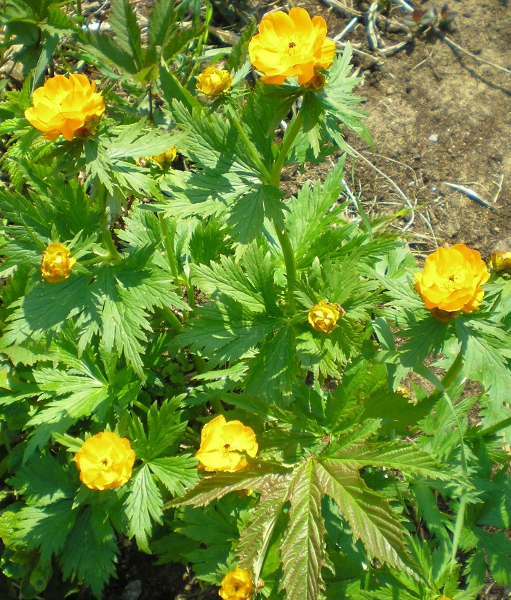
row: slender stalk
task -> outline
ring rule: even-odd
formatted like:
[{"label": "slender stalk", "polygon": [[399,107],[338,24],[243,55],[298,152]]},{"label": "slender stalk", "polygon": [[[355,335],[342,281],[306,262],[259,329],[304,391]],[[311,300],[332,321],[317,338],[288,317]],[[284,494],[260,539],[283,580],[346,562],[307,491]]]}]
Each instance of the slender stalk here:
[{"label": "slender stalk", "polygon": [[192,284],[188,282],[186,285],[187,293],[187,302],[190,307],[191,307],[192,311],[195,309],[195,292],[194,288]]},{"label": "slender stalk", "polygon": [[105,186],[101,184],[98,184],[98,190],[97,194],[100,211],[103,215],[102,224],[102,239],[103,245],[109,254],[108,260],[115,262],[120,262],[122,258],[117,249],[113,240],[110,228],[108,222],[108,216],[106,212],[106,204],[107,190]]},{"label": "slender stalk", "polygon": [[228,115],[241,137],[252,158],[266,181],[270,183],[272,179],[272,175],[262,161],[257,150],[240,123],[238,116],[234,108],[230,105],[226,105]]},{"label": "slender stalk", "polygon": [[290,317],[296,315],[296,303],[294,293],[296,278],[296,265],[294,253],[289,237],[286,231],[280,231],[278,227],[275,227],[281,246],[286,267],[288,290],[288,296]]},{"label": "slender stalk", "polygon": [[[468,480],[468,469],[465,450],[465,445],[460,423],[458,417],[451,399],[446,389],[453,383],[460,372],[463,365],[463,350],[461,349],[452,365],[445,375],[442,380],[442,390],[440,390],[444,398],[449,404],[454,416],[458,429],[460,440],[460,451],[461,465],[463,476]],[[462,489],[458,512],[456,518],[453,538],[451,555],[450,572],[452,572],[456,565],[456,555],[458,550],[460,538],[464,522],[465,512],[468,499],[467,493],[468,489],[466,485],[462,485]]]},{"label": "slender stalk", "polygon": [[121,262],[122,258],[117,249],[113,240],[110,228],[106,225],[102,232],[102,241],[104,246],[108,251],[110,256],[110,260],[114,262]]},{"label": "slender stalk", "polygon": [[273,168],[273,171],[271,177],[270,182],[277,187],[279,186],[283,167],[288,153],[298,134],[304,122],[304,116],[300,110],[292,123],[281,145],[280,150]]},{"label": "slender stalk", "polygon": [[225,410],[221,401],[219,398],[215,398],[211,400],[210,399],[210,404],[216,414],[225,414]]},{"label": "slender stalk", "polygon": [[80,261],[80,265],[83,266],[88,266],[104,262],[108,262],[111,258],[110,254],[105,254],[107,255],[101,255],[85,261]]},{"label": "slender stalk", "polygon": [[80,0],[76,0],[76,9],[79,16],[82,16],[82,1]]},{"label": "slender stalk", "polygon": [[178,267],[173,244],[167,222],[165,216],[161,213],[159,213],[159,219],[163,235],[164,245],[168,262],[172,273],[178,294],[183,298],[183,293],[179,281],[179,276]]},{"label": "slender stalk", "polygon": [[150,412],[149,411],[149,408],[139,401],[138,400],[134,400],[133,402],[134,406],[138,407],[140,409],[146,413]]},{"label": "slender stalk", "polygon": [[[275,223],[275,228],[280,242],[286,267],[288,287],[288,294],[289,310],[290,316],[296,315],[296,303],[294,293],[296,282],[296,265],[294,252],[287,231],[281,231]],[[304,121],[303,112],[299,112],[289,129],[282,144],[271,174],[270,183],[276,187],[280,186],[281,176],[286,157],[300,130]]]},{"label": "slender stalk", "polygon": [[178,332],[183,329],[183,324],[179,320],[177,316],[167,307],[161,307],[161,311],[163,315],[169,324]]}]

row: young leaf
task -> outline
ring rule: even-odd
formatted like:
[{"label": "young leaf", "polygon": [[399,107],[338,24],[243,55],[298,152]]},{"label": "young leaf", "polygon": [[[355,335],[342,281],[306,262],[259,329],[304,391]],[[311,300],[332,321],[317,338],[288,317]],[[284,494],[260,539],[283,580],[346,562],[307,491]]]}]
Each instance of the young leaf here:
[{"label": "young leaf", "polygon": [[132,476],[131,489],[125,505],[125,509],[129,520],[129,531],[130,537],[135,536],[139,548],[145,552],[149,552],[149,537],[152,532],[152,520],[161,523],[163,500],[154,480],[148,464],[145,464],[139,468],[137,473]]}]

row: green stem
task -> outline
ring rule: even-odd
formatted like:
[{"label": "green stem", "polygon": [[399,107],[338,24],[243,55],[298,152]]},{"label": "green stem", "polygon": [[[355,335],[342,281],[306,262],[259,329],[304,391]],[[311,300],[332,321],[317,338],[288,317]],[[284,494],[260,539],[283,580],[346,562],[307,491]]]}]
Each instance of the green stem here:
[{"label": "green stem", "polygon": [[[442,390],[440,390],[444,398],[448,403],[453,413],[458,429],[460,440],[460,453],[462,472],[464,477],[468,480],[468,469],[465,450],[465,445],[460,422],[451,399],[447,391],[448,387],[455,381],[460,372],[463,365],[463,350],[460,350],[455,360],[445,375],[442,380]],[[466,485],[462,485],[462,489],[459,506],[454,529],[451,555],[450,572],[452,572],[456,565],[456,555],[458,550],[460,538],[464,522],[465,512],[468,499],[467,493],[468,489]]]},{"label": "green stem", "polygon": [[216,414],[225,414],[225,410],[221,401],[219,398],[215,398],[211,400],[210,399],[210,404]]},{"label": "green stem", "polygon": [[101,255],[85,261],[80,261],[80,265],[83,266],[88,266],[104,262],[107,262],[113,258],[109,255],[111,254],[107,254],[105,255]]},{"label": "green stem", "polygon": [[240,123],[238,116],[234,108],[230,105],[226,105],[227,112],[232,122],[236,128],[251,156],[266,181],[270,183],[272,179],[272,176],[267,168],[262,161],[257,150]]},{"label": "green stem", "polygon": [[281,232],[276,225],[275,229],[280,242],[286,267],[288,290],[288,296],[290,317],[296,315],[296,304],[294,292],[296,280],[296,265],[294,253],[288,233],[285,230]]},{"label": "green stem", "polygon": [[167,307],[161,307],[161,311],[163,315],[169,324],[178,332],[183,329],[183,325],[175,314]]},{"label": "green stem", "polygon": [[108,250],[110,256],[110,260],[114,262],[121,262],[122,258],[117,249],[113,240],[110,228],[107,225],[102,232],[102,239],[104,247]]},{"label": "green stem", "polygon": [[101,233],[103,245],[109,254],[108,260],[115,262],[120,262],[122,258],[117,249],[113,240],[108,221],[108,216],[106,212],[106,206],[107,188],[102,184],[98,184],[98,190],[97,194],[100,211],[103,215],[102,222],[102,233]]},{"label": "green stem", "polygon": [[195,291],[193,286],[191,283],[187,283],[186,287],[187,289],[187,302],[190,307],[193,311],[195,308]]},{"label": "green stem", "polygon": [[161,213],[159,213],[159,219],[163,235],[164,245],[168,262],[174,278],[174,282],[178,293],[183,298],[183,294],[179,282],[179,275],[177,262],[174,250],[173,243],[165,216]]},{"label": "green stem", "polygon": [[139,401],[138,400],[134,400],[133,402],[134,406],[138,407],[140,409],[146,413],[150,412],[149,411],[149,408]]},{"label": "green stem", "polygon": [[280,150],[273,168],[273,170],[270,181],[271,185],[279,186],[283,167],[288,153],[298,134],[304,122],[304,116],[300,110],[294,119],[288,130],[281,145]]},{"label": "green stem", "polygon": [[511,417],[482,430],[478,433],[482,436],[486,436],[494,434],[507,427],[511,425]]}]

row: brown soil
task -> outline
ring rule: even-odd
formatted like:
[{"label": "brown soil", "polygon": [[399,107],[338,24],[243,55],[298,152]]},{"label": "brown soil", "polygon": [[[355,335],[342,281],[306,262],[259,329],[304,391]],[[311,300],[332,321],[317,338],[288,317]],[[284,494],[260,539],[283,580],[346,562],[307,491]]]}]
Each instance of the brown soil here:
[{"label": "brown soil", "polygon": [[[479,250],[486,258],[493,250],[511,248],[511,13],[506,0],[462,0],[451,4],[449,9],[459,12],[453,27],[447,34],[456,43],[480,58],[510,70],[509,75],[455,52],[431,32],[417,34],[404,50],[382,60],[382,66],[369,65],[365,57],[354,59],[361,68],[364,79],[357,92],[366,98],[365,110],[371,115],[366,122],[374,139],[375,153],[351,135],[348,142],[394,181],[417,209],[411,231],[424,243],[421,252],[428,252],[440,245],[462,243]],[[389,212],[402,206],[403,201],[387,181],[358,158],[354,178],[355,190],[361,190],[363,199],[373,212]],[[326,18],[332,38],[343,29],[351,18],[325,6],[331,0],[308,0],[294,3]],[[446,186],[445,182],[468,186],[491,204],[491,208],[484,207],[465,195]],[[403,36],[381,32],[382,39],[388,45],[396,44]],[[362,27],[344,39],[361,42],[365,33]],[[399,20],[405,13],[395,8],[392,16]],[[493,201],[502,177],[502,188],[494,205]],[[362,50],[370,53],[367,43]]]}]

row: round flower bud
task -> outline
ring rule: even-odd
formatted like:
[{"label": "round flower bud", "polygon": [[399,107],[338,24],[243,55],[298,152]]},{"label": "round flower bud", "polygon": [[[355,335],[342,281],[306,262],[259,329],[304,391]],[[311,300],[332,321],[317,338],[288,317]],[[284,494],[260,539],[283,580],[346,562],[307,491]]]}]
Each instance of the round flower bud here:
[{"label": "round flower bud", "polygon": [[298,83],[305,84],[312,80],[315,76],[315,69],[328,68],[332,63],[335,56],[336,47],[334,41],[326,37],[327,27],[325,19],[320,16],[316,16],[311,19],[306,9],[294,7],[288,13],[280,11],[268,13],[263,17],[259,26],[259,33],[251,38],[249,45],[249,54],[252,65],[265,75],[261,78],[262,83],[282,85],[287,77],[298,77]]},{"label": "round flower bud", "polygon": [[158,165],[159,168],[164,168],[170,166],[172,162],[176,159],[177,153],[177,148],[174,144],[166,151],[160,154],[150,157],[151,160]]},{"label": "round flower bud", "polygon": [[247,570],[242,568],[236,567],[235,570],[230,572],[223,578],[219,592],[219,596],[224,600],[247,600],[251,598],[254,586],[250,572]]},{"label": "round flower bud", "polygon": [[197,78],[196,86],[199,91],[208,96],[217,96],[222,94],[229,90],[232,84],[233,78],[227,70],[215,68],[213,65],[205,69]]},{"label": "round flower bud", "polygon": [[70,250],[60,243],[51,243],[42,254],[41,271],[42,277],[48,282],[53,284],[62,282],[70,276],[71,270],[76,261],[74,258],[70,258]]},{"label": "round flower bud", "polygon": [[463,244],[457,244],[449,248],[442,247],[427,257],[423,271],[415,274],[416,282],[414,287],[423,300],[426,308],[432,311],[438,308],[437,314],[442,315],[439,311],[452,312],[460,311],[469,313],[478,309],[485,293],[481,287],[489,279],[489,272],[479,252],[471,249]]},{"label": "round flower bud", "polygon": [[96,87],[95,82],[90,82],[86,76],[71,74],[68,78],[60,74],[47,80],[43,86],[35,90],[32,97],[33,105],[25,111],[25,116],[32,126],[44,133],[44,137],[49,140],[55,139],[61,134],[70,142],[74,136],[80,136],[88,134],[93,126],[99,119],[105,110],[104,100],[100,93],[95,92]]},{"label": "round flower bud", "polygon": [[135,459],[135,453],[131,448],[128,438],[122,438],[113,432],[105,431],[87,439],[74,457],[75,462],[80,472],[80,479],[89,489],[101,491],[120,487],[130,479]]},{"label": "round flower bud", "polygon": [[226,422],[224,415],[219,415],[204,426],[201,433],[201,445],[195,456],[200,462],[199,467],[209,471],[222,471],[233,472],[246,467],[248,463],[244,456],[246,454],[251,457],[256,457],[258,447],[254,431],[237,420]]},{"label": "round flower bud", "polygon": [[311,326],[317,331],[321,331],[327,334],[331,333],[334,329],[337,321],[345,315],[345,311],[340,305],[328,303],[324,301],[321,301],[311,308],[308,315],[308,320]]},{"label": "round flower bud", "polygon": [[491,254],[490,260],[491,268],[496,271],[506,270],[511,268],[511,254],[510,250],[505,252],[498,252]]}]

